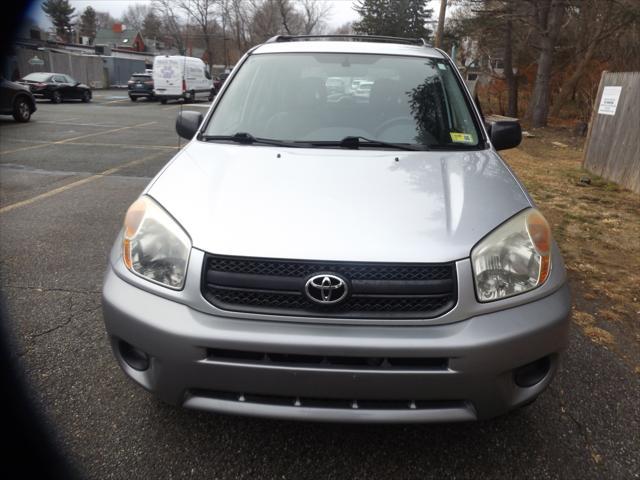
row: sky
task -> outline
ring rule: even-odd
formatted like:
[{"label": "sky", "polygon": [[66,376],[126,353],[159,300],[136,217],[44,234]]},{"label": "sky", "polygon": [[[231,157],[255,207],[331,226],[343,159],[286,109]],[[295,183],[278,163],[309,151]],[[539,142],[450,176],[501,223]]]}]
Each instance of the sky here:
[{"label": "sky", "polygon": [[[131,4],[139,3],[150,4],[152,0],[70,0],[71,5],[76,8],[76,12],[82,12],[86,7],[90,5],[95,9],[99,11],[108,11],[114,17],[119,17],[127,8]],[[353,9],[353,0],[323,0],[331,6],[331,16],[327,22],[329,28],[335,28],[342,25],[347,22],[353,21],[358,19],[358,15]],[[49,20],[40,8],[42,1],[35,1],[32,10],[32,15],[42,27],[50,28],[51,24]],[[432,0],[429,7],[433,9],[433,18],[437,19],[440,2],[436,0]]]}]

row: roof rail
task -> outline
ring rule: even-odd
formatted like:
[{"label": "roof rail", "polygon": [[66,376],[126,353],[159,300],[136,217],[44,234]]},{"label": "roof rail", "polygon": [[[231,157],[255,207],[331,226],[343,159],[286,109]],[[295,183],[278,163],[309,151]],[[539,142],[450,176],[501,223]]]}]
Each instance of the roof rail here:
[{"label": "roof rail", "polygon": [[316,35],[277,35],[268,39],[265,43],[287,42],[296,41],[324,40],[345,41],[377,42],[386,43],[394,43],[415,45],[419,46],[430,47],[423,38],[414,38],[398,37],[375,35],[332,34],[323,35],[320,34]]}]

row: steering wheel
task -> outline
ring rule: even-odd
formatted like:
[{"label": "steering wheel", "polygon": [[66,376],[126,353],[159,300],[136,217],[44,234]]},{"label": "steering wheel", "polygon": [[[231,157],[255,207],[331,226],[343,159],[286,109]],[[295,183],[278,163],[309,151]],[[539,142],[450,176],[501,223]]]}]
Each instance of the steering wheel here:
[{"label": "steering wheel", "polygon": [[415,125],[415,121],[413,118],[406,116],[400,116],[394,117],[386,120],[376,128],[375,132],[375,136],[378,137],[381,133],[390,128],[399,125],[404,124],[408,124]]}]

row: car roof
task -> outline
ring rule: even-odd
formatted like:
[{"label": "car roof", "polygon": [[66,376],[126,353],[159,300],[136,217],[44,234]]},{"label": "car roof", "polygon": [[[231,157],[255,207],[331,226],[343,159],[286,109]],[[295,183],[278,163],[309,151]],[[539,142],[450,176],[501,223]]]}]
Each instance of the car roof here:
[{"label": "car roof", "polygon": [[153,58],[155,59],[176,59],[189,61],[193,61],[202,62],[201,58],[187,56],[173,55],[157,55]]},{"label": "car roof", "polygon": [[341,40],[324,40],[307,39],[300,41],[276,41],[268,42],[258,46],[251,54],[284,53],[355,53],[389,55],[412,56],[435,58],[444,58],[443,54],[434,48],[424,45],[411,44],[360,40],[355,41]]}]

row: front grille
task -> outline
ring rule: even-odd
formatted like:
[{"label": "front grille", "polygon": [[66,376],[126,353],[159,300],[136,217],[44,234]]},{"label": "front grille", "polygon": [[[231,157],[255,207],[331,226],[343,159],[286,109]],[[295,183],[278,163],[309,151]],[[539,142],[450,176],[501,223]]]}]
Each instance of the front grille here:
[{"label": "front grille", "polygon": [[[454,306],[457,300],[455,263],[430,264],[305,261],[222,256],[206,254],[203,268],[202,292],[205,298],[216,307],[230,311],[267,314],[324,317],[369,318],[433,318],[444,314]],[[313,301],[304,289],[311,276],[326,274],[337,276],[346,283],[347,293],[344,299],[334,304]]]},{"label": "front grille", "polygon": [[209,270],[241,274],[269,276],[298,277],[306,277],[320,271],[325,272],[337,272],[353,280],[392,280],[399,281],[422,280],[443,280],[452,279],[452,264],[393,264],[349,262],[329,262],[259,259],[208,255],[208,266]]}]

